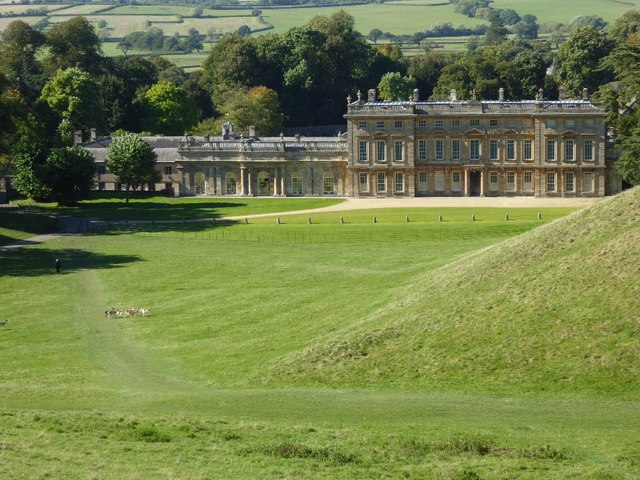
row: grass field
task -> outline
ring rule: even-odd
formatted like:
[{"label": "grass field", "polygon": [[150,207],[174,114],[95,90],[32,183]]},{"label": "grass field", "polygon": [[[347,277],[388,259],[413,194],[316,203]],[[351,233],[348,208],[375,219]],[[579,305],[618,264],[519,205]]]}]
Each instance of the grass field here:
[{"label": "grass field", "polygon": [[48,233],[56,230],[58,226],[58,222],[53,216],[27,213],[23,211],[4,208],[0,210],[0,245],[12,243],[17,240],[21,240],[43,233]]},{"label": "grass field", "polygon": [[309,198],[285,198],[281,199],[267,198],[232,198],[228,199],[214,198],[204,199],[184,197],[176,198],[168,198],[164,196],[150,196],[145,193],[131,193],[130,202],[126,203],[122,193],[114,194],[95,192],[95,199],[82,201],[75,207],[59,207],[54,203],[35,203],[29,200],[15,201],[16,205],[64,215],[73,215],[105,220],[167,220],[198,219],[215,217],[238,216],[300,210],[325,207],[340,203],[343,199]]},{"label": "grass field", "polygon": [[538,23],[551,22],[559,22],[567,24],[575,17],[579,15],[593,15],[600,16],[609,22],[613,22],[617,18],[627,11],[640,8],[640,2],[636,0],[626,0],[622,1],[608,0],[567,0],[560,2],[553,0],[494,0],[492,5],[496,8],[513,8],[521,15],[529,13],[537,16]]},{"label": "grass field", "polygon": [[[616,202],[601,202],[594,214],[566,216],[567,209],[511,209],[506,222],[504,209],[398,209],[302,214],[249,221],[119,228],[90,235],[66,237],[17,251],[0,252],[0,319],[8,322],[0,333],[0,478],[377,478],[491,479],[634,478],[640,461],[637,357],[629,356],[638,345],[632,319],[637,306],[637,252],[639,193]],[[198,214],[241,215],[273,209],[260,201],[242,206],[183,206]],[[105,320],[105,308],[143,306],[150,309],[150,316]],[[585,327],[586,312],[557,302],[575,284],[572,302],[582,308],[597,306],[600,320]],[[554,355],[560,350],[568,354],[567,370],[574,380],[557,382]],[[541,291],[548,299],[531,319],[539,332],[524,327],[530,301],[539,306]],[[492,351],[511,354],[517,362],[491,370]],[[159,205],[130,207],[153,218]],[[616,303],[630,314],[627,323],[613,314]],[[56,256],[63,260],[63,274],[51,273]],[[427,359],[430,370],[415,372],[418,358]],[[565,324],[558,332],[551,329],[562,311]],[[542,375],[521,361],[531,357]],[[524,312],[507,301],[517,295]],[[632,266],[613,275],[612,266]],[[440,350],[446,337],[451,356]],[[584,253],[595,261],[575,262]],[[513,250],[527,253],[518,262]],[[581,346],[581,358],[571,346]]]},{"label": "grass field", "polygon": [[435,6],[405,5],[397,5],[393,2],[375,4],[335,7],[292,9],[265,9],[262,14],[263,18],[274,26],[274,32],[283,32],[307,22],[315,15],[326,15],[343,10],[354,16],[356,29],[364,34],[376,28],[396,34],[410,34],[430,28],[434,23],[443,22],[451,22],[456,26],[460,25],[471,26],[481,23],[486,23],[482,20],[474,19],[455,13],[451,5]]}]

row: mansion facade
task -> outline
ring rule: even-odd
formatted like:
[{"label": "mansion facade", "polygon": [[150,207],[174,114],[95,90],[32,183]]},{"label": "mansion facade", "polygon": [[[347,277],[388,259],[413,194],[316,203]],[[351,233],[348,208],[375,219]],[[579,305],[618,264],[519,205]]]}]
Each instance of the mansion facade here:
[{"label": "mansion facade", "polygon": [[[367,98],[347,99],[346,132],[332,137],[281,137],[258,138],[251,130],[247,136],[236,136],[231,125],[226,124],[221,137],[146,137],[157,154],[162,181],[149,189],[168,189],[175,195],[250,196],[342,196],[365,197],[472,196],[597,197],[621,191],[621,180],[613,168],[615,150],[606,134],[605,113],[584,95],[582,99],[565,99],[562,92],[558,101],[544,100],[541,91],[534,100],[505,101],[501,90],[499,99],[491,101],[458,101],[454,90],[447,101],[419,101],[417,89],[408,101],[378,101],[375,90],[369,90]],[[109,137],[83,144],[95,155],[99,168],[96,181],[101,190],[119,189],[118,181],[104,166]]]}]

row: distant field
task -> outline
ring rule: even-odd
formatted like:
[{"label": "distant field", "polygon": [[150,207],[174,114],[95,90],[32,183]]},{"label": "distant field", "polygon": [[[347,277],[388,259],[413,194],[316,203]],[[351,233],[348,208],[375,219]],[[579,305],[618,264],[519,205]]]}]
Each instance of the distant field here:
[{"label": "distant field", "polygon": [[[122,16],[100,15],[84,15],[90,23],[96,24],[101,20],[105,20],[109,29],[112,37],[123,37],[130,33],[137,31],[143,31],[145,28],[145,22],[149,21],[153,23],[169,21],[177,22],[177,17],[157,16]],[[50,23],[61,23],[74,17],[73,16],[50,16]],[[159,25],[163,30],[163,25]],[[183,30],[186,33],[188,29]]]},{"label": "distant field", "polygon": [[274,26],[275,32],[282,32],[294,27],[302,25],[317,15],[326,15],[343,10],[354,16],[356,29],[365,35],[375,27],[395,34],[409,34],[424,30],[439,22],[451,22],[454,26],[464,25],[468,27],[486,22],[478,19],[474,19],[455,13],[451,5],[429,7],[416,5],[400,5],[393,3],[376,4],[338,7],[292,9],[264,9],[262,13],[263,18]]},{"label": "distant field", "polygon": [[175,33],[182,35],[186,35],[189,29],[194,28],[198,30],[201,34],[206,34],[211,27],[218,33],[228,33],[236,31],[243,25],[249,26],[252,30],[264,28],[264,24],[260,23],[257,17],[229,17],[227,18],[184,18],[183,22],[177,23],[159,23],[153,20],[152,24],[162,29],[166,35],[172,35]]},{"label": "distant field", "polygon": [[[188,15],[193,7],[189,7],[168,5],[159,6],[147,5],[140,5],[136,6],[120,6],[109,11],[109,14],[121,15],[164,14],[170,15],[173,14]],[[251,16],[251,10],[247,9],[217,9],[203,8],[203,16],[224,17],[247,16]]]},{"label": "distant field", "polygon": [[629,10],[640,8],[640,1],[636,0],[626,0],[622,1],[606,0],[566,0],[562,1],[552,0],[494,0],[492,5],[496,8],[513,8],[521,15],[529,13],[535,15],[540,23],[555,21],[556,22],[569,23],[572,18],[579,15],[595,15],[603,17],[606,21],[611,22]]},{"label": "distant field", "polygon": [[63,9],[67,6],[64,5],[48,4],[19,5],[21,4],[0,4],[0,13],[5,14],[12,11],[12,12],[17,13],[24,12],[28,10],[32,10],[42,8],[46,8],[50,12],[61,9]]},{"label": "distant field", "polygon": [[[111,5],[97,4],[85,4],[83,5],[71,6],[70,8],[66,8],[59,14],[68,15],[86,15],[108,8],[112,7]],[[56,16],[56,13],[52,14]]]},{"label": "distant field", "polygon": [[30,25],[34,25],[34,24],[47,17],[41,16],[30,16],[28,17],[4,17],[0,18],[0,31],[5,29],[10,23],[17,20],[21,20]]}]

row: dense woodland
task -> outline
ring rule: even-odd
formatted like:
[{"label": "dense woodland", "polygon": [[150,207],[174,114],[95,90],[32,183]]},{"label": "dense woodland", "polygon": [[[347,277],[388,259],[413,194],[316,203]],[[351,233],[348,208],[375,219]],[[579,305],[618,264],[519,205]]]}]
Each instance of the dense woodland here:
[{"label": "dense woodland", "polygon": [[71,145],[74,131],[82,131],[85,140],[92,127],[102,134],[124,131],[171,135],[194,134],[219,134],[221,122],[231,120],[240,132],[255,124],[258,135],[277,134],[286,126],[342,124],[347,96],[376,86],[382,99],[407,99],[414,88],[420,89],[420,98],[445,99],[451,89],[456,89],[460,98],[497,98],[499,88],[504,88],[506,99],[532,99],[542,87],[547,98],[556,98],[559,84],[565,88],[569,96],[580,97],[584,87],[607,108],[609,123],[618,129],[623,165],[630,162],[626,177],[633,183],[640,182],[635,151],[640,143],[639,113],[634,103],[640,84],[640,12],[632,10],[607,27],[603,21],[574,26],[559,48],[550,42],[530,42],[519,37],[510,39],[501,16],[493,12],[486,34],[463,53],[439,54],[426,47],[424,53],[406,59],[396,44],[370,44],[354,27],[354,19],[343,11],[327,16],[317,16],[304,25],[282,33],[256,37],[228,34],[215,45],[200,71],[188,73],[161,57],[147,59],[137,56],[105,57],[93,26],[83,17],[76,17],[42,32],[17,19],[4,30],[0,47],[0,150],[4,172],[13,164],[30,166],[17,185],[30,185],[30,179],[38,175],[38,165],[46,163],[51,148]]}]

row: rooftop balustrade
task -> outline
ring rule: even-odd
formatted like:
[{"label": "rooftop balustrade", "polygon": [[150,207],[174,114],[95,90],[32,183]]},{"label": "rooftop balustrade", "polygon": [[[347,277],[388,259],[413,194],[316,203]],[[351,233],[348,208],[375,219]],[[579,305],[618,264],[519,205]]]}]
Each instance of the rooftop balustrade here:
[{"label": "rooftop balustrade", "polygon": [[249,139],[237,140],[212,140],[188,139],[179,141],[178,151],[242,151],[249,152],[253,151],[274,152],[297,151],[346,151],[348,147],[347,142],[343,140],[317,140],[309,141],[305,140],[295,141],[288,140],[276,141],[257,141]]}]

